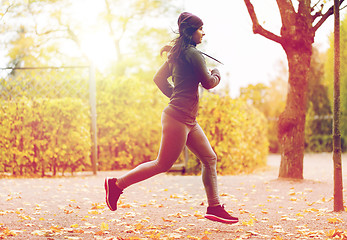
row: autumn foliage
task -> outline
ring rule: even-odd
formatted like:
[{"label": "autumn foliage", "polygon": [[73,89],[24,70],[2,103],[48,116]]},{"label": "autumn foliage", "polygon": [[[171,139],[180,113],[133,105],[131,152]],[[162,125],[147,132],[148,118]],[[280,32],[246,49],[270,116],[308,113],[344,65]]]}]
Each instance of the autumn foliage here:
[{"label": "autumn foliage", "polygon": [[221,97],[217,95],[212,95],[208,94],[202,98],[200,111],[199,122],[210,140],[211,144],[218,156],[218,169],[221,174],[236,174],[253,171],[255,169],[266,165],[266,160],[268,152],[267,125],[267,121],[262,113],[242,100],[238,99],[233,99],[229,97]]},{"label": "autumn foliage", "polygon": [[[161,112],[170,100],[163,96],[153,83],[143,84],[141,79],[135,77],[103,82],[98,90],[98,125],[99,167],[103,170],[109,169],[116,170],[133,167],[144,161],[155,160],[159,148],[161,133]],[[219,158],[218,163],[218,169],[221,174],[237,174],[243,172],[248,172],[266,164],[266,158],[268,151],[268,143],[266,135],[267,124],[263,114],[243,101],[204,92],[201,99],[198,121],[205,132]],[[200,168],[195,156],[190,155],[188,171],[193,172]]]},{"label": "autumn foliage", "polygon": [[30,100],[25,98],[14,101],[3,101],[0,106],[0,133],[1,137],[0,142],[0,172],[9,172],[15,175],[23,175],[40,174],[44,176],[46,172],[50,171],[55,175],[59,171],[64,172],[69,169],[72,172],[85,169],[86,166],[90,165],[90,157],[89,159],[91,145],[90,130],[90,121],[87,113],[88,109],[82,101],[78,99],[65,98],[61,99],[47,99],[43,98],[34,100]]},{"label": "autumn foliage", "polygon": [[[90,170],[90,153],[91,145],[89,104],[77,98],[62,98],[58,99],[40,98],[32,100],[24,97],[9,101],[2,101],[0,106],[1,114],[0,133],[2,137],[0,141],[0,172],[9,172],[15,175],[55,175],[59,172]],[[169,100],[158,90],[153,82],[144,80],[135,75],[131,77],[108,77],[97,82],[97,117],[98,139],[98,164],[99,170],[116,170],[132,168],[140,163],[152,160],[156,158],[159,147],[161,135],[161,113]],[[256,168],[265,165],[268,148],[268,142],[266,136],[267,124],[263,114],[243,101],[204,92],[201,99],[199,121],[219,158],[218,165],[219,174],[236,174],[244,172],[250,172]],[[199,161],[190,153],[189,167],[188,171],[197,173],[200,169]]]}]

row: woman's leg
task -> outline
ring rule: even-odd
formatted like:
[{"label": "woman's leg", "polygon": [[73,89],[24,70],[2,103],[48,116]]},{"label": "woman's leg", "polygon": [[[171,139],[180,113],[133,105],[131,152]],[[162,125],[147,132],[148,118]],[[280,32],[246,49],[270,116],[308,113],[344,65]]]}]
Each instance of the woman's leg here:
[{"label": "woman's leg", "polygon": [[191,130],[188,136],[187,145],[190,150],[197,156],[202,163],[202,178],[206,193],[208,201],[208,205],[212,207],[220,205],[220,201],[218,193],[217,180],[217,170],[216,172],[217,157],[210,144],[206,136],[200,126],[197,123]]},{"label": "woman's leg", "polygon": [[176,120],[165,113],[162,113],[162,134],[161,143],[157,159],[153,161],[148,162],[141,164],[132,170],[117,179],[117,186],[123,189],[135,183],[142,181],[151,177],[157,174],[168,171],[172,166],[179,156],[186,143],[188,134],[190,128],[186,125]]}]

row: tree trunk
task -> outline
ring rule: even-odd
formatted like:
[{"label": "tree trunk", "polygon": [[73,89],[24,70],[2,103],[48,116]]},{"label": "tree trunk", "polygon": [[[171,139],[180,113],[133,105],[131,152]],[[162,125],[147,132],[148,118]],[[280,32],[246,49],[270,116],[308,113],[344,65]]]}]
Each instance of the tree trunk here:
[{"label": "tree trunk", "polygon": [[[282,27],[281,34],[284,40],[282,44],[287,56],[289,72],[287,100],[284,112],[279,116],[278,131],[278,135],[281,148],[281,161],[279,173],[279,178],[286,178],[303,179],[303,163],[305,144],[305,122],[308,86],[308,74],[310,67],[312,52],[312,46],[314,39],[314,35],[309,18],[305,17],[305,14],[301,14],[296,16],[295,20],[291,19],[291,25]],[[301,12],[305,13],[304,8],[300,6]]]},{"label": "tree trunk", "polygon": [[[263,28],[259,23],[252,4],[250,0],[244,0],[253,24],[253,33],[261,35],[269,39],[282,45],[287,55],[289,70],[288,90],[286,107],[283,113],[279,117],[278,128],[278,135],[281,148],[281,163],[279,173],[279,178],[286,178],[303,179],[303,163],[305,143],[305,122],[307,99],[308,77],[312,53],[312,45],[314,41],[315,32],[326,20],[329,16],[333,14],[333,7],[331,7],[323,14],[323,3],[320,11],[314,11],[320,1],[314,5],[315,7],[311,7],[311,0],[300,0],[296,11],[292,1],[284,0],[276,0],[280,12],[282,24],[281,33],[281,37]],[[345,0],[339,0],[340,4]]]},{"label": "tree trunk", "polygon": [[334,111],[333,134],[333,144],[334,148],[333,152],[334,170],[334,211],[344,211],[343,200],[343,186],[342,173],[341,150],[341,145],[340,122],[340,64],[341,66],[340,59],[340,16],[339,9],[340,5],[338,0],[335,0],[334,3]]},{"label": "tree trunk", "polygon": [[279,178],[286,178],[303,179],[303,164],[305,141],[305,120],[307,100],[308,76],[308,72],[310,68],[310,63],[312,52],[312,45],[306,45],[306,48],[301,47],[297,48],[285,48],[287,55],[289,70],[289,81],[286,107],[283,113],[279,116],[278,131],[281,148],[281,161],[279,173]]}]

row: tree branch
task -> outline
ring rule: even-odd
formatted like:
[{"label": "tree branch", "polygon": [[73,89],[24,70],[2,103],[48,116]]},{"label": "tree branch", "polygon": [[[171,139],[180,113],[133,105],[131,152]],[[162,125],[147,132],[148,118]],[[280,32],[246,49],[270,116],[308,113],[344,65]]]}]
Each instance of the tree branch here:
[{"label": "tree branch", "polygon": [[2,14],[1,15],[0,21],[2,21],[2,20],[7,13],[8,13],[10,9],[13,5],[14,4],[10,4],[6,9],[4,13]]},{"label": "tree branch", "polygon": [[321,1],[322,0],[318,0],[317,3],[312,6],[312,10],[313,9],[317,6],[318,6],[318,5]]},{"label": "tree branch", "polygon": [[291,1],[292,0],[276,0],[280,13],[282,22],[282,26],[291,26],[295,20],[296,16],[295,15],[295,10]]},{"label": "tree branch", "polygon": [[[321,19],[318,22],[313,28],[313,31],[316,32],[321,25],[332,15],[334,14],[334,5],[330,7],[325,14],[323,14]],[[340,0],[340,6],[344,1],[345,0]]]},{"label": "tree branch", "polygon": [[283,42],[281,37],[263,28],[259,23],[252,4],[250,1],[251,0],[244,0],[245,3],[250,16],[253,24],[253,30],[254,34],[259,34],[270,40],[274,41],[280,44]]}]

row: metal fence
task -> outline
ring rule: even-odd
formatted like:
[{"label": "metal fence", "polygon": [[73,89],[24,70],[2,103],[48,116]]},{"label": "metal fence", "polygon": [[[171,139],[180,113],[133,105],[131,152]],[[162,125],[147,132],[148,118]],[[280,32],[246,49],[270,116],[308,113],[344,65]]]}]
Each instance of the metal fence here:
[{"label": "metal fence", "polygon": [[33,99],[38,98],[61,98],[68,97],[81,99],[84,102],[90,106],[91,120],[91,132],[92,140],[91,158],[93,173],[96,174],[97,168],[97,146],[96,103],[96,95],[95,72],[93,65],[88,66],[76,66],[54,67],[38,67],[16,68],[0,68],[0,103],[21,98]]}]

